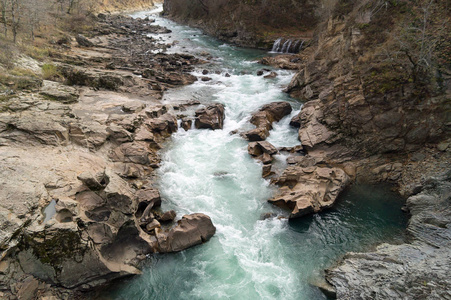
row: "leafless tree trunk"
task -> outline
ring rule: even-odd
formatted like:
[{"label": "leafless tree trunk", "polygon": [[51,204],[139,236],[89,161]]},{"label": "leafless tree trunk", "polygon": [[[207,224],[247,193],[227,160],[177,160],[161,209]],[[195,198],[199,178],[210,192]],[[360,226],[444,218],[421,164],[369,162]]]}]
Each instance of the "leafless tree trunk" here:
[{"label": "leafless tree trunk", "polygon": [[8,0],[0,0],[1,18],[1,22],[3,23],[4,29],[4,33],[5,39],[7,36],[8,27],[7,24],[7,12],[10,1]]},{"label": "leafless tree trunk", "polygon": [[11,0],[11,27],[13,35],[13,41],[15,44],[17,40],[17,36],[20,24],[21,14],[21,0]]},{"label": "leafless tree trunk", "polygon": [[71,14],[75,7],[78,3],[78,1],[76,0],[68,0],[68,5],[67,14]]}]

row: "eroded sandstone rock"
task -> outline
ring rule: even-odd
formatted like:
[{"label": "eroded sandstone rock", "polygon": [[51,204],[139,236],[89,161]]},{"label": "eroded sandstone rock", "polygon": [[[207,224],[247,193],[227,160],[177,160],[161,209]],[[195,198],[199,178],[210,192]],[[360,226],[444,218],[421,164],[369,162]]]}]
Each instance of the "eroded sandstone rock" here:
[{"label": "eroded sandstone rock", "polygon": [[195,113],[195,127],[198,129],[222,129],[224,121],[224,105],[219,103],[210,105],[205,108],[198,109]]},{"label": "eroded sandstone rock", "polygon": [[292,109],[291,105],[287,102],[274,102],[269,104],[265,105],[257,112],[253,114],[251,118],[250,123],[256,126],[256,129],[253,129],[244,133],[244,135],[248,140],[253,141],[260,141],[264,140],[269,136],[269,132],[272,128],[272,123],[280,121],[282,118],[291,113]]},{"label": "eroded sandstone rock", "polygon": [[168,232],[157,231],[157,237],[159,245],[159,252],[163,253],[170,252],[177,252],[196,245],[206,242],[215,234],[216,230],[210,218],[204,214],[198,213],[197,214],[185,215],[177,224],[177,225]]},{"label": "eroded sandstone rock", "polygon": [[297,218],[311,213],[315,213],[332,206],[340,193],[350,182],[350,179],[342,169],[338,168],[334,168],[313,166],[306,167],[298,166],[288,166],[281,176],[276,180],[276,184],[280,186],[278,194],[273,198],[267,201],[277,206],[291,210],[290,218]]}]

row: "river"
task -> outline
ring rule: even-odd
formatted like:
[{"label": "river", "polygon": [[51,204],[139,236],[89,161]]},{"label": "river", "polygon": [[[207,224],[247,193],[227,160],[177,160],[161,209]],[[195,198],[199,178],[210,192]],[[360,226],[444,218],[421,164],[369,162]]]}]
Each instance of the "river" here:
[{"label": "river", "polygon": [[[223,130],[179,130],[166,145],[162,153],[163,162],[158,172],[158,186],[164,200],[163,210],[175,209],[180,218],[183,214],[199,212],[209,215],[217,229],[216,235],[207,243],[176,254],[150,256],[145,264],[142,275],[119,283],[106,294],[108,298],[121,299],[327,299],[318,289],[310,284],[320,278],[323,270],[349,251],[362,251],[383,241],[402,241],[407,217],[401,212],[402,200],[386,187],[356,186],[345,192],[340,198],[335,208],[319,214],[292,221],[283,218],[289,214],[267,203],[274,191],[269,182],[261,177],[262,166],[247,154],[247,142],[238,135],[231,135],[230,131],[248,129],[250,114],[266,103],[277,101],[290,101],[296,114],[302,108],[300,103],[281,92],[293,75],[291,71],[275,70],[279,76],[270,80],[256,75],[256,71],[266,67],[256,63],[256,59],[268,54],[261,51],[232,46],[205,35],[199,30],[177,24],[158,16],[156,11],[133,14],[138,18],[151,14],[157,24],[168,27],[173,32],[163,37],[162,42],[178,42],[167,51],[174,52],[184,52],[196,55],[208,53],[213,57],[211,63],[201,66],[194,74],[201,77],[203,68],[208,70],[211,81],[199,81],[191,85],[167,91],[164,97],[166,103],[182,100],[198,100],[202,103],[220,102],[226,106],[226,118]],[[299,144],[296,130],[289,127],[290,116],[275,124],[268,141],[279,147]],[[261,216],[269,212],[277,216],[263,220]],[[280,154],[277,165],[283,166],[285,157]]]}]

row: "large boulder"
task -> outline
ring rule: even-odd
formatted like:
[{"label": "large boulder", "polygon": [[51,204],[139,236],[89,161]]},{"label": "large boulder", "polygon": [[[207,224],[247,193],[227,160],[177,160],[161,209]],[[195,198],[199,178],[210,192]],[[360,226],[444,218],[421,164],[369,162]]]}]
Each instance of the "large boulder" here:
[{"label": "large boulder", "polygon": [[340,193],[350,182],[348,175],[341,168],[320,167],[314,166],[304,167],[296,165],[287,168],[276,182],[280,186],[278,194],[273,198],[267,201],[277,206],[291,210],[290,218],[297,218],[308,214],[315,213],[332,206]]},{"label": "large boulder", "polygon": [[210,105],[205,108],[198,109],[195,113],[196,118],[195,121],[195,127],[198,129],[222,129],[224,121],[224,105],[219,103]]},{"label": "large boulder", "polygon": [[256,128],[251,130],[244,133],[244,135],[248,140],[253,141],[260,141],[264,140],[269,136],[269,132],[272,128],[272,123],[280,121],[284,117],[290,114],[292,110],[290,103],[286,102],[275,102],[265,105],[257,112],[253,114],[249,122],[256,126]]},{"label": "large boulder", "polygon": [[159,245],[159,252],[163,253],[170,252],[176,252],[181,251],[193,246],[198,245],[207,241],[216,233],[216,229],[209,217],[200,213],[195,213],[197,214],[185,215],[177,224],[177,225],[168,232],[164,232],[157,230],[157,237]]}]

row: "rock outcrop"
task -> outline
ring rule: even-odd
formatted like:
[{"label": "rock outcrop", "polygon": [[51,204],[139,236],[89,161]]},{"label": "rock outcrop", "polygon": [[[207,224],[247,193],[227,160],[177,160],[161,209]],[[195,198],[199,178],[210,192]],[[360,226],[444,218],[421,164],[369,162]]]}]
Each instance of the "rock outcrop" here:
[{"label": "rock outcrop", "polygon": [[272,128],[272,123],[280,121],[284,117],[290,114],[292,110],[290,103],[286,102],[275,102],[265,105],[257,112],[253,114],[249,122],[257,127],[242,134],[250,141],[263,141],[269,136],[269,132]]},{"label": "rock outcrop", "polygon": [[447,209],[451,202],[451,174],[449,173],[424,181],[421,192],[408,198],[406,205],[412,215],[407,229],[409,239],[409,243],[398,245],[381,244],[374,252],[362,253],[348,253],[340,265],[327,271],[327,280],[336,288],[337,299],[352,299],[356,298],[371,299],[405,299],[409,298],[420,299],[446,299],[450,297],[449,288],[451,281],[449,275],[451,271],[451,254],[449,250],[451,245],[450,215]]},{"label": "rock outcrop", "polygon": [[[180,251],[209,240],[216,230],[206,215],[185,216],[174,228],[172,223],[177,217],[175,211],[161,211],[162,200],[157,189],[153,187],[154,169],[158,167],[160,160],[158,153],[164,141],[179,129],[172,105],[161,105],[162,92],[165,88],[195,80],[187,73],[199,60],[190,55],[176,54],[169,55],[148,53],[141,55],[134,53],[129,56],[119,55],[129,52],[129,42],[125,48],[117,41],[128,42],[136,36],[135,31],[146,26],[146,22],[125,17],[104,16],[90,39],[96,44],[87,51],[74,46],[57,55],[55,64],[60,76],[64,77],[65,83],[44,80],[31,89],[26,86],[0,101],[0,170],[2,177],[0,189],[0,297],[7,299],[34,299],[35,295],[61,299],[77,298],[78,292],[87,291],[121,277],[140,274],[139,265],[146,255],[160,251],[169,252]],[[139,37],[134,49],[139,52],[149,45],[149,39]],[[154,65],[156,70],[146,78],[135,76]],[[160,247],[156,234],[168,236],[169,244]],[[192,105],[192,101],[178,106]]]},{"label": "rock outcrop", "polygon": [[275,183],[280,186],[279,190],[275,197],[267,201],[277,206],[291,210],[290,218],[297,218],[308,214],[315,213],[332,206],[342,190],[350,183],[350,178],[342,169],[338,168],[322,167],[308,164],[303,166],[301,162],[299,165],[292,165],[288,166],[281,176],[275,180]]}]

